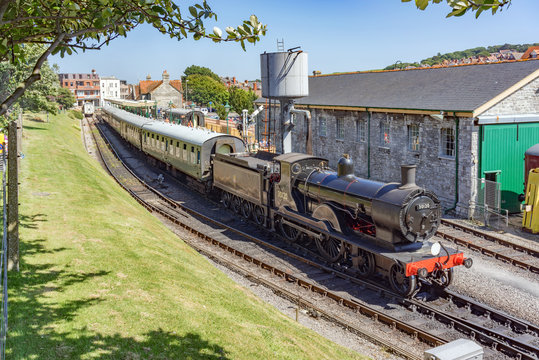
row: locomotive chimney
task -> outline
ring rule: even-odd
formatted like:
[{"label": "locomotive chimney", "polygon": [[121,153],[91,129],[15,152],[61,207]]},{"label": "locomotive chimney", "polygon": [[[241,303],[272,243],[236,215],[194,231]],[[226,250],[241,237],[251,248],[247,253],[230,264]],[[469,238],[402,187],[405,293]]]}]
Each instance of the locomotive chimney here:
[{"label": "locomotive chimney", "polygon": [[401,168],[401,183],[402,183],[400,188],[406,188],[415,187],[416,185],[415,181],[416,173],[416,165],[402,165]]},{"label": "locomotive chimney", "polygon": [[343,154],[343,155],[338,162],[337,170],[337,174],[339,177],[353,175],[354,173],[353,166],[353,162],[350,158],[349,154]]}]

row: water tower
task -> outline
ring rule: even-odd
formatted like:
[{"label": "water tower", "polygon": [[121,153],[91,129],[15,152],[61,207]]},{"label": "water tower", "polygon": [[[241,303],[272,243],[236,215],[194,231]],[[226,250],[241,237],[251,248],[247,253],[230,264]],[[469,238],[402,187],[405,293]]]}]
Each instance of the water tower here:
[{"label": "water tower", "polygon": [[[310,120],[310,113],[307,111],[294,109],[293,104],[295,99],[308,96],[308,55],[297,47],[284,52],[264,53],[260,55],[261,61],[262,98],[273,99],[279,100],[280,106],[281,146],[283,153],[292,152],[292,129],[294,125],[290,114],[303,114]],[[309,122],[309,131],[307,135],[308,140],[310,137],[310,121]],[[308,145],[307,153],[311,152]]]}]

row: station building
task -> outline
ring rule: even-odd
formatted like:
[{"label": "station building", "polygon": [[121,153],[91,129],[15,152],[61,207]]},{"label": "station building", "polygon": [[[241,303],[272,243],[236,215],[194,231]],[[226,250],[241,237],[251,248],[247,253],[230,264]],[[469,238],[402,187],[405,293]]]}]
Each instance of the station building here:
[{"label": "station building", "polygon": [[[344,152],[350,154],[354,162],[356,175],[384,182],[400,181],[400,164],[417,164],[417,183],[435,192],[439,197],[445,210],[455,210],[457,214],[467,216],[488,202],[488,191],[484,190],[485,179],[496,184],[500,207],[511,212],[519,212],[518,194],[523,193],[524,165],[524,151],[539,141],[539,59],[488,64],[391,71],[353,72],[309,77],[309,96],[295,100],[295,108],[310,110],[313,154],[329,158],[331,167],[335,168],[338,160]],[[305,152],[308,123],[305,118],[296,118],[293,133],[293,151]],[[257,103],[267,103],[272,110],[259,117],[259,132],[270,129],[272,120],[277,125],[275,138],[279,138],[278,105],[260,98]]]}]

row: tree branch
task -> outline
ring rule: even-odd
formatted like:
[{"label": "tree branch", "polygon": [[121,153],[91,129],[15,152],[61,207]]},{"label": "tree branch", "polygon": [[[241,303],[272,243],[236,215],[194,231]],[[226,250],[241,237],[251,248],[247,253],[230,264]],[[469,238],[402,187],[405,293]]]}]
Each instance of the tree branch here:
[{"label": "tree branch", "polygon": [[36,63],[34,67],[30,76],[26,79],[24,83],[15,90],[0,106],[0,116],[4,115],[7,111],[9,107],[23,95],[26,89],[27,89],[36,81],[41,80],[41,68],[43,64],[54,49],[56,49],[60,43],[61,44],[65,37],[65,33],[60,33],[57,37],[55,41],[49,47],[39,58]]},{"label": "tree branch", "polygon": [[10,3],[14,1],[15,0],[0,0],[0,20],[2,19],[5,12]]}]

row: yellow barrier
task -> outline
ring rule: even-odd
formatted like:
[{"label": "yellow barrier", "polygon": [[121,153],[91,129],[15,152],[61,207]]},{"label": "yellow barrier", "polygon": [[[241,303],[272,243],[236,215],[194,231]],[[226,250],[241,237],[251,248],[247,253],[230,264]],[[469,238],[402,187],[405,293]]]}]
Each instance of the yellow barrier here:
[{"label": "yellow barrier", "polygon": [[523,228],[529,230],[533,233],[539,233],[539,168],[535,169],[531,169],[529,173],[527,186],[525,196],[525,203],[523,206],[524,213],[523,214],[523,220],[522,224]]}]

